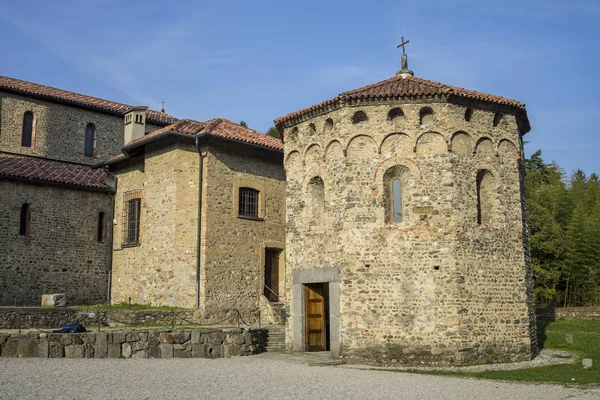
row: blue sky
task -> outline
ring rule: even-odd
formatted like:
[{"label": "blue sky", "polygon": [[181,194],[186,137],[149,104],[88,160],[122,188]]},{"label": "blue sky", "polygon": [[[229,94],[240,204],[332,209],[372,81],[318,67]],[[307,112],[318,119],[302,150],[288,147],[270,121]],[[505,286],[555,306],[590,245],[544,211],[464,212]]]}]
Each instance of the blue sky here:
[{"label": "blue sky", "polygon": [[118,1],[114,0],[4,1],[0,5],[0,74],[131,104],[143,104],[159,110],[164,99],[167,112],[181,118],[204,120],[220,116],[236,121],[245,120],[254,130],[267,131],[274,118],[336,96],[341,92],[389,78],[399,69],[400,52],[396,48],[401,36],[408,38],[409,65],[418,77],[525,101],[533,130],[525,136],[527,154],[541,148],[546,161],[556,160],[567,172],[577,168],[600,173],[600,79],[597,71],[600,64],[600,1],[508,0],[500,2],[456,0],[438,1],[349,1],[260,1]]}]

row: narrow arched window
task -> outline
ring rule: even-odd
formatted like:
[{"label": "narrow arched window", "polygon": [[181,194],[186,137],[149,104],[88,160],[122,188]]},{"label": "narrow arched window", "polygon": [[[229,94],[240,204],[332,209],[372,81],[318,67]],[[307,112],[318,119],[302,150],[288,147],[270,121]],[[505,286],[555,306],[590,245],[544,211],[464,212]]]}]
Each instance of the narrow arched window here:
[{"label": "narrow arched window", "polygon": [[86,157],[96,157],[96,135],[95,124],[90,123],[86,126],[85,137],[85,151],[84,153]]},{"label": "narrow arched window", "polygon": [[309,203],[307,209],[310,214],[310,228],[314,231],[321,232],[324,228],[325,204],[324,199],[325,191],[323,179],[318,176],[314,176],[308,183],[308,201]]},{"label": "narrow arched window", "polygon": [[480,170],[477,175],[477,221],[478,225],[486,225],[490,223],[494,207],[494,178],[490,171],[484,170]]},{"label": "narrow arched window", "polygon": [[406,220],[405,209],[406,188],[408,183],[408,170],[402,166],[394,166],[386,171],[384,175],[384,198],[386,206],[386,210],[385,219],[386,223],[400,223]]},{"label": "narrow arched window", "polygon": [[433,109],[429,107],[425,107],[421,109],[420,114],[420,124],[423,125],[429,125],[433,124]]},{"label": "narrow arched window", "polygon": [[31,218],[30,209],[30,205],[27,203],[23,203],[20,212],[20,223],[19,234],[25,236],[29,235],[30,231],[30,222]]},{"label": "narrow arched window", "polygon": [[104,242],[105,238],[105,213],[103,212],[99,212],[98,216],[97,233],[97,241],[100,242]]},{"label": "narrow arched window", "polygon": [[28,111],[25,112],[23,117],[22,134],[22,140],[21,147],[32,147],[33,137],[33,128],[34,116],[32,112]]},{"label": "narrow arched window", "polygon": [[471,108],[467,108],[465,112],[465,116],[464,117],[465,121],[470,122],[472,117],[473,111]]},{"label": "narrow arched window", "polygon": [[503,116],[501,113],[495,113],[493,121],[493,126],[495,127],[499,125],[502,120]]}]

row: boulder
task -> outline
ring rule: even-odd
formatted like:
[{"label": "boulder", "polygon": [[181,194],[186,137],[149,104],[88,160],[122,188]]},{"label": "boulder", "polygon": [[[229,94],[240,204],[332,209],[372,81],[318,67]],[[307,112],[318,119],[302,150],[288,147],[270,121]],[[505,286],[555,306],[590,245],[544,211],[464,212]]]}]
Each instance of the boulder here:
[{"label": "boulder", "polygon": [[66,295],[62,293],[57,293],[59,294],[43,294],[42,297],[41,306],[44,307],[63,307],[67,306]]}]

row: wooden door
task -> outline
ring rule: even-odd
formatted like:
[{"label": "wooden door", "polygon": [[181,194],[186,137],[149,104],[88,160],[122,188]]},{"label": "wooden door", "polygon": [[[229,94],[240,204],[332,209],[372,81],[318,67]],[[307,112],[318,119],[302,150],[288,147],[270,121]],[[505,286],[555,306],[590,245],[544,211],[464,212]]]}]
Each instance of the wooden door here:
[{"label": "wooden door", "polygon": [[325,301],[324,284],[307,284],[305,287],[305,297],[306,307],[305,311],[306,321],[305,329],[306,335],[306,351],[323,351],[326,349],[325,334]]},{"label": "wooden door", "polygon": [[264,295],[272,302],[277,302],[279,293],[279,250],[269,250],[271,249],[265,251],[264,284],[265,286],[264,291]]}]

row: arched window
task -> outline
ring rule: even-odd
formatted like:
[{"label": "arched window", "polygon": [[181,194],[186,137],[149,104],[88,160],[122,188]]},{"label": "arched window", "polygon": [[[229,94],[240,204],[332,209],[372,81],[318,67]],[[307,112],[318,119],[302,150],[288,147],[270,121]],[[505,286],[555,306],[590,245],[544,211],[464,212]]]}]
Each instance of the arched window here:
[{"label": "arched window", "polygon": [[95,124],[90,123],[86,126],[85,137],[85,149],[84,153],[86,157],[96,157],[96,137]]},{"label": "arched window", "polygon": [[408,171],[405,167],[399,166],[394,166],[386,171],[384,175],[384,193],[386,208],[386,223],[400,223],[406,220],[405,203],[408,181]]},{"label": "arched window", "polygon": [[33,128],[34,116],[32,112],[28,111],[25,112],[23,117],[22,134],[22,140],[21,147],[32,147],[33,137]]},{"label": "arched window", "polygon": [[329,130],[333,129],[334,122],[333,121],[331,118],[327,118],[324,124],[324,130],[328,131]]},{"label": "arched window", "polygon": [[424,107],[420,112],[420,124],[423,125],[431,125],[433,122],[433,110],[429,107]]},{"label": "arched window", "polygon": [[324,198],[325,193],[324,186],[324,182],[319,176],[315,176],[308,182],[308,205],[307,210],[310,214],[310,226],[311,230],[319,232],[323,230],[324,226],[324,218],[325,214],[324,205],[325,207]]},{"label": "arched window", "polygon": [[352,123],[355,124],[368,120],[368,118],[365,112],[363,111],[358,111],[354,113],[352,117]]},{"label": "arched window", "polygon": [[27,203],[23,203],[20,212],[20,225],[19,234],[22,235],[26,236],[30,234],[30,222],[31,218],[30,209],[30,205]]},{"label": "arched window", "polygon": [[259,206],[259,191],[255,189],[247,187],[239,187],[239,205],[238,216],[242,217],[251,218],[259,218],[258,210]]},{"label": "arched window", "polygon": [[388,114],[388,120],[394,120],[398,118],[402,119],[404,118],[404,114],[401,108],[396,107],[396,108],[391,109]]},{"label": "arched window", "polygon": [[473,110],[471,108],[467,108],[465,112],[465,117],[464,115],[465,121],[470,122],[471,118],[472,118]]},{"label": "arched window", "polygon": [[501,113],[495,113],[493,121],[493,126],[495,127],[499,125],[502,120],[503,116]]},{"label": "arched window", "polygon": [[485,225],[490,223],[494,207],[494,178],[490,171],[484,170],[480,170],[477,175],[477,221],[478,225]]}]

